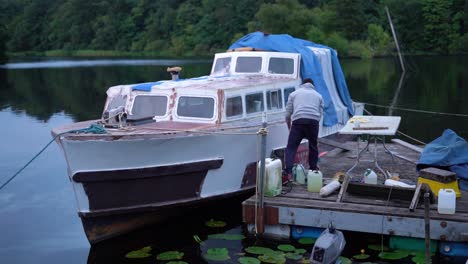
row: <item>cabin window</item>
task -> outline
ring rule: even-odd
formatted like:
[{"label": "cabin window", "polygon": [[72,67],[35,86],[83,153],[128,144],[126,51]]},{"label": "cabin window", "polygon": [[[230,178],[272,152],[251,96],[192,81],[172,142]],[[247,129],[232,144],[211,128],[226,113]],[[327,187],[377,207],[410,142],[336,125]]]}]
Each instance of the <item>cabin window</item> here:
[{"label": "cabin window", "polygon": [[230,70],[231,57],[226,57],[224,58],[217,58],[213,72],[213,73],[220,74],[227,74],[231,71]]},{"label": "cabin window", "polygon": [[288,87],[290,88],[285,88],[284,91],[284,101],[285,105],[286,105],[290,94],[295,91],[295,88],[293,87]]},{"label": "cabin window", "polygon": [[167,104],[168,98],[165,96],[155,96],[143,95],[139,95],[135,97],[132,109],[132,115],[135,116],[142,117],[163,116],[166,114],[167,108]]},{"label": "cabin window", "polygon": [[241,96],[236,96],[238,97],[227,98],[226,101],[226,117],[229,117],[242,116],[243,112],[242,100]]},{"label": "cabin window", "polygon": [[266,95],[267,103],[267,109],[270,110],[278,110],[282,109],[283,103],[282,99],[282,95],[281,90],[270,90],[272,91],[267,91]]},{"label": "cabin window", "polygon": [[272,74],[293,74],[294,72],[294,59],[288,58],[270,58],[268,72]]},{"label": "cabin window", "polygon": [[127,100],[127,96],[125,95],[117,95],[119,96],[111,97],[109,100],[108,106],[107,106],[106,110],[109,110],[117,108],[121,106],[125,106]]},{"label": "cabin window", "polygon": [[236,68],[236,72],[241,73],[257,73],[261,71],[262,62],[262,58],[260,57],[238,57],[237,59]]},{"label": "cabin window", "polygon": [[246,95],[246,110],[247,114],[259,112],[262,112],[264,108],[264,106],[263,93],[254,93],[256,94],[252,94]]},{"label": "cabin window", "polygon": [[207,97],[197,97],[181,96],[178,101],[177,110],[177,115],[182,117],[203,118],[211,119],[214,115],[214,99]]}]

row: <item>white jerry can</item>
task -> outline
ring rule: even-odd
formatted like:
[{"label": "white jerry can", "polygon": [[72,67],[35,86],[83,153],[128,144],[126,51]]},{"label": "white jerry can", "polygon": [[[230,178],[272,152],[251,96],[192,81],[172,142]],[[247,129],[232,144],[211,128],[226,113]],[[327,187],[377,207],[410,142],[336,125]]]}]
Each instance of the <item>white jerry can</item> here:
[{"label": "white jerry can", "polygon": [[[282,188],[282,163],[280,159],[276,159],[267,158],[265,161],[265,167],[264,192],[265,196],[273,197],[281,194]],[[261,162],[258,162],[257,171],[258,176],[260,176],[260,170]]]}]

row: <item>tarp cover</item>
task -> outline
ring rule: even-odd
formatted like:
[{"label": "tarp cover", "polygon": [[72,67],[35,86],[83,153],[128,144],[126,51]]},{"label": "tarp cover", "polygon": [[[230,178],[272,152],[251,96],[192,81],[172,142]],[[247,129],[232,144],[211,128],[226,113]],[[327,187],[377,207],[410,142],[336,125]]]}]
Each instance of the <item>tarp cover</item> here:
[{"label": "tarp cover", "polygon": [[276,34],[265,34],[262,32],[255,32],[244,36],[232,44],[229,48],[231,50],[243,47],[249,47],[261,50],[270,51],[297,53],[301,54],[301,75],[302,79],[311,78],[314,82],[317,90],[322,96],[324,100],[324,114],[323,125],[330,126],[336,125],[338,121],[336,111],[326,84],[324,80],[321,63],[312,50],[306,47],[312,47],[329,49],[331,53],[332,65],[334,80],[341,100],[347,108],[350,115],[354,115],[352,102],[336,52],[332,48],[301,39],[295,38],[286,34],[274,35]]},{"label": "tarp cover", "polygon": [[450,170],[456,173],[459,180],[459,187],[464,190],[468,190],[468,144],[465,139],[461,138],[451,129],[446,129],[441,136],[428,144],[424,148],[417,165],[418,170],[428,167],[436,167]]}]

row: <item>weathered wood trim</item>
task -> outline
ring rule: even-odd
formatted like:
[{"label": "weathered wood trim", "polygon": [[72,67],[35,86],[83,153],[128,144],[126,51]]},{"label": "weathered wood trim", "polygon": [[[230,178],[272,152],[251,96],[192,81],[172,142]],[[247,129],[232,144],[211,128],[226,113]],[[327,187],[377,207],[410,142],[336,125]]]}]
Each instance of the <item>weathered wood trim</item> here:
[{"label": "weathered wood trim", "polygon": [[[264,210],[264,224],[267,225],[277,225],[279,222],[279,217],[278,208],[276,207],[267,206],[263,208]],[[253,205],[243,204],[242,208],[243,218],[244,223],[251,224],[255,224],[255,205]]]},{"label": "weathered wood trim", "polygon": [[133,180],[152,177],[158,177],[205,171],[212,169],[216,169],[221,167],[223,163],[223,159],[221,158],[216,159],[177,164],[143,168],[118,170],[98,171],[90,171],[78,172],[71,177],[75,182],[79,182],[83,183],[88,182],[115,181],[128,180]]}]

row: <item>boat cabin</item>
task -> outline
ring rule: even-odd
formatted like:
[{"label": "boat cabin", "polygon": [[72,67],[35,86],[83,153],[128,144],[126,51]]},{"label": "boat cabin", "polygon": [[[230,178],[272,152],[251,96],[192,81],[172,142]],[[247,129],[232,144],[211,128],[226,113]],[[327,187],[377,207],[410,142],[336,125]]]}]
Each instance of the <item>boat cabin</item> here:
[{"label": "boat cabin", "polygon": [[210,75],[191,79],[174,80],[134,85],[123,85],[111,87],[107,92],[108,96],[103,113],[103,118],[108,126],[120,126],[124,123],[145,120],[190,122],[201,123],[224,123],[259,116],[265,111],[271,113],[284,111],[288,96],[300,82],[300,55],[293,53],[244,51],[246,52],[229,52],[216,54]]}]

